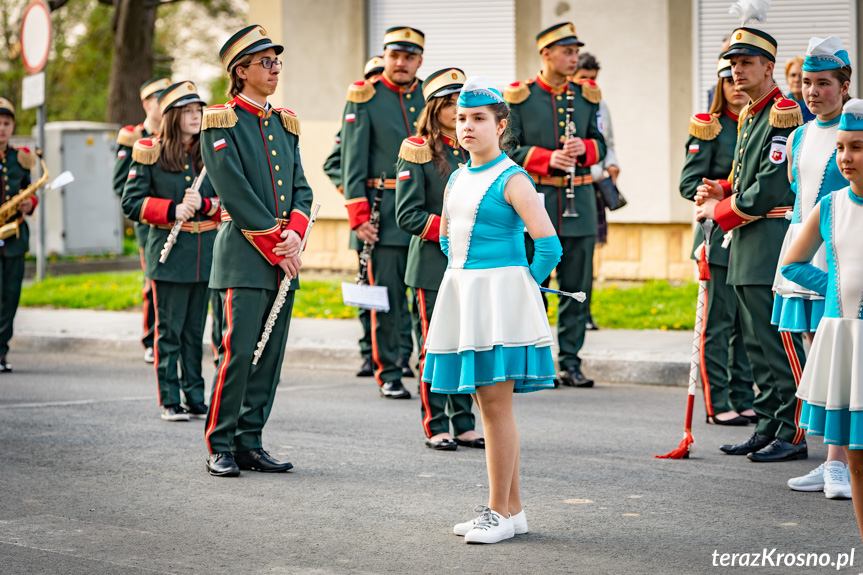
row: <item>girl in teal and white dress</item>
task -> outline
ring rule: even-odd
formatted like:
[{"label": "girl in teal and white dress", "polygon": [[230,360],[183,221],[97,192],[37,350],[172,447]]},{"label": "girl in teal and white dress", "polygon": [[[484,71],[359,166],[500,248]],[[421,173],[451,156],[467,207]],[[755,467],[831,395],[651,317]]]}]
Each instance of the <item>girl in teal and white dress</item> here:
[{"label": "girl in teal and white dress", "polygon": [[[836,136],[843,104],[848,100],[851,71],[848,55],[837,36],[831,36],[825,39],[815,37],[811,38],[803,66],[803,96],[816,119],[796,129],[789,137],[789,178],[796,195],[791,221],[780,256],[774,285],[775,297],[772,321],[781,332],[805,333],[811,343],[824,311],[825,301],[822,296],[783,277],[780,270],[784,255],[820,200],[834,191],[847,186],[836,162]],[[827,498],[850,498],[847,464],[843,450],[835,446],[828,446],[828,456],[825,462],[806,475],[789,479],[787,485],[795,491],[824,491]],[[810,262],[821,270],[827,270],[825,251],[822,247]]]},{"label": "girl in teal and white dress", "polygon": [[[853,500],[859,528],[863,536],[863,251],[860,246],[863,235],[863,101],[855,99],[845,104],[837,134],[837,161],[844,177],[850,182],[850,186],[832,193],[821,199],[784,257],[782,271],[783,276],[799,285],[825,296],[825,311],[814,340],[797,394],[803,402],[800,425],[813,435],[822,435],[828,445],[842,446],[849,462]],[[826,252],[827,272],[809,262],[823,244]]]},{"label": "girl in teal and white dress", "polygon": [[[470,543],[494,543],[528,531],[519,491],[519,438],[513,412],[513,394],[552,388],[555,372],[551,354],[552,335],[538,287],[560,260],[562,249],[542,202],[526,172],[501,152],[501,140],[506,132],[509,109],[489,78],[478,77],[467,81],[458,98],[457,129],[459,144],[470,152],[471,162],[454,172],[447,186],[440,232],[440,246],[449,258],[428,332],[423,380],[430,383],[433,393],[473,393],[483,422],[490,489],[489,502],[478,518],[456,525],[453,531]],[[523,235],[525,226],[536,244],[533,262],[528,266]]]}]

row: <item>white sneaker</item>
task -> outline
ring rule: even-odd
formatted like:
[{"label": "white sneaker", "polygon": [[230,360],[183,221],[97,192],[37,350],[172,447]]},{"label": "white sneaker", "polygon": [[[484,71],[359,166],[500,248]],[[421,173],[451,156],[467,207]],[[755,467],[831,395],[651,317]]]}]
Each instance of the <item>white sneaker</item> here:
[{"label": "white sneaker", "polygon": [[[524,510],[515,515],[511,516],[515,535],[526,534],[528,531],[528,526]],[[472,520],[455,525],[453,531],[456,536],[464,536],[481,520],[482,514]],[[485,510],[487,508],[480,506],[474,510],[480,512]]]},{"label": "white sneaker", "polygon": [[465,543],[471,543],[492,544],[514,537],[513,519],[504,517],[496,512],[486,508],[474,526],[465,536]]},{"label": "white sneaker", "polygon": [[850,483],[850,472],[848,468],[839,461],[831,461],[826,464],[823,472],[824,490],[825,496],[829,499],[849,499],[852,497]]},{"label": "white sneaker", "polygon": [[824,480],[825,470],[825,464],[822,464],[804,476],[792,478],[787,481],[788,487],[795,491],[812,492],[823,491],[825,484]]}]

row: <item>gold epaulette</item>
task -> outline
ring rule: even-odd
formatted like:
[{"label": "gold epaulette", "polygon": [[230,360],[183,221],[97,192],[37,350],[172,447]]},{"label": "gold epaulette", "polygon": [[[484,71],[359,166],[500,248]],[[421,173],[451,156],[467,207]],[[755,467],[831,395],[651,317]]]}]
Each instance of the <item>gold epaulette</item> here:
[{"label": "gold epaulette", "polygon": [[801,108],[795,101],[782,97],[777,97],[774,104],[771,108],[769,118],[769,122],[772,127],[779,128],[791,128],[799,126],[803,124],[803,117]]},{"label": "gold epaulette", "polygon": [[21,147],[19,148],[15,148],[17,153],[17,161],[22,168],[26,170],[32,170],[36,163],[36,156],[33,151],[26,147]]},{"label": "gold epaulette", "polygon": [[601,91],[598,85],[592,80],[588,79],[584,79],[577,82],[577,83],[581,88],[583,98],[591,103],[598,104],[602,98]]},{"label": "gold epaulette", "polygon": [[285,108],[279,108],[275,110],[278,111],[280,115],[283,126],[287,131],[299,136],[301,135],[299,118],[295,113]]},{"label": "gold epaulette", "polygon": [[407,161],[418,164],[424,164],[430,162],[433,156],[431,147],[425,139],[418,137],[411,137],[403,140],[399,152],[398,157]]},{"label": "gold epaulette", "polygon": [[718,118],[718,114],[701,113],[691,116],[689,131],[690,135],[699,139],[707,141],[714,140],[722,130],[722,126]]},{"label": "gold epaulette", "polygon": [[137,140],[143,137],[143,123],[136,126],[131,125],[121,128],[118,133],[116,143],[122,146],[132,147]]},{"label": "gold epaulette", "polygon": [[232,102],[226,104],[210,106],[204,112],[202,122],[202,131],[211,128],[231,128],[235,126],[237,122],[237,116],[234,110]]},{"label": "gold epaulette", "polygon": [[506,102],[510,104],[519,104],[525,101],[530,95],[529,83],[517,81],[512,83],[505,87],[503,97]]},{"label": "gold epaulette", "polygon": [[363,80],[352,83],[349,87],[346,100],[354,103],[364,103],[372,99],[376,92],[374,84],[368,80]]},{"label": "gold epaulette", "polygon": [[161,145],[160,138],[142,138],[135,142],[132,148],[132,159],[141,164],[148,165],[152,165],[156,163],[159,157],[161,149]]}]

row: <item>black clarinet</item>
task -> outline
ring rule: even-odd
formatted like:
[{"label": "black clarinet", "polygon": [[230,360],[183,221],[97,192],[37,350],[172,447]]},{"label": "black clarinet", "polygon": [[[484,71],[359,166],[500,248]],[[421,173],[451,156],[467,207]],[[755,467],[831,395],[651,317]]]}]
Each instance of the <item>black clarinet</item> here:
[{"label": "black clarinet", "polygon": [[[566,202],[563,217],[580,217],[576,209],[574,182],[575,174],[575,166],[571,166],[568,170],[567,178],[568,184],[566,191]],[[565,140],[575,137],[576,133],[576,127],[573,119],[574,115],[574,110],[573,106],[574,96],[569,90],[566,97],[567,103],[565,125]]]},{"label": "black clarinet", "polygon": [[[360,285],[369,285],[368,276],[368,265],[376,243],[366,241],[359,256],[360,264],[359,272],[356,278],[356,283]],[[369,223],[373,226],[378,226],[380,221],[380,207],[383,195],[385,189],[386,173],[382,172],[377,184],[376,191],[370,211],[370,216]]]}]

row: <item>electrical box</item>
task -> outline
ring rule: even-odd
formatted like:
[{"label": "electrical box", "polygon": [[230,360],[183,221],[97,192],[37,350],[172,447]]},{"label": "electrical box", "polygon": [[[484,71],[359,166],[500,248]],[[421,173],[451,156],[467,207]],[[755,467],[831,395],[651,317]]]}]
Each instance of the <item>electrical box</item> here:
[{"label": "electrical box", "polygon": [[[123,223],[119,197],[113,192],[112,177],[117,148],[116,137],[119,125],[105,123],[68,121],[45,123],[44,155],[50,176],[49,183],[62,172],[68,170],[74,175],[74,182],[58,190],[42,189],[38,210],[44,210],[46,255],[72,255],[121,254],[123,250]],[[31,253],[35,253],[38,245],[40,217],[37,212],[27,220],[31,230]]]}]

